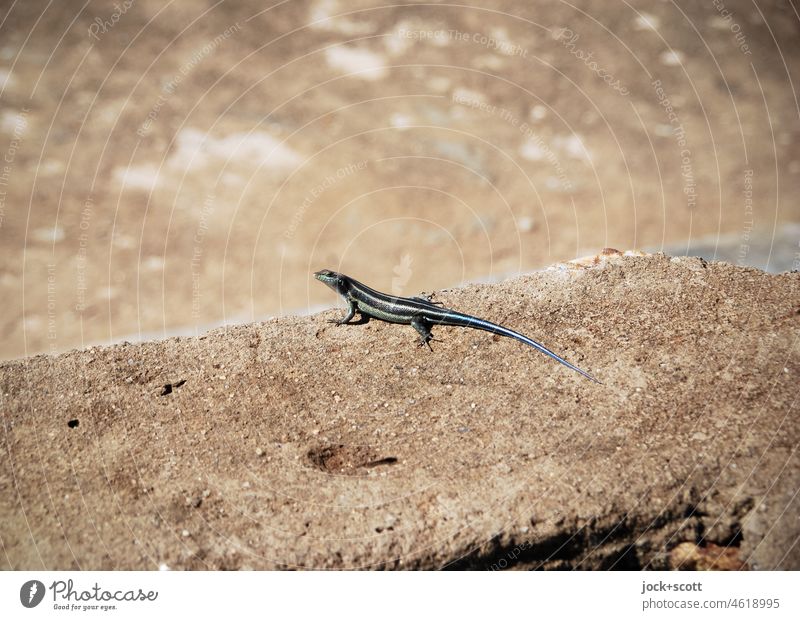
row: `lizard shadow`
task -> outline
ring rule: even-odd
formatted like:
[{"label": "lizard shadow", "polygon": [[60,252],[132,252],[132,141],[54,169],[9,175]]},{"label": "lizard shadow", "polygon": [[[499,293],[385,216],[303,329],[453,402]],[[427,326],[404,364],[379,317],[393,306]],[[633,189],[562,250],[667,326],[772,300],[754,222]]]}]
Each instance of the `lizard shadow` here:
[{"label": "lizard shadow", "polygon": [[352,320],[346,324],[355,325],[363,325],[369,323],[372,317],[368,315],[363,314],[359,313],[359,318],[356,320]]}]

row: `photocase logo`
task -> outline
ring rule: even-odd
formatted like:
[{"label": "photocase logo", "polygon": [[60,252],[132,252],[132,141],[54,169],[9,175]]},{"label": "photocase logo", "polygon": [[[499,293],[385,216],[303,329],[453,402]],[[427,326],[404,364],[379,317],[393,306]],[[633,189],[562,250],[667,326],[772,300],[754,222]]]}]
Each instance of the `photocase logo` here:
[{"label": "photocase logo", "polygon": [[47,588],[40,580],[31,580],[24,583],[20,589],[20,603],[27,608],[37,607],[42,601],[48,588],[52,593],[53,599],[53,609],[57,610],[84,611],[106,611],[118,609],[120,603],[155,601],[159,595],[158,591],[149,590],[145,592],[142,588],[123,590],[108,590],[96,583],[87,589],[76,588],[72,578],[65,581],[60,580],[54,581]]},{"label": "photocase logo", "polygon": [[30,580],[23,584],[20,590],[20,600],[23,606],[27,608],[34,608],[43,600],[45,592],[45,586],[41,581],[35,580]]}]

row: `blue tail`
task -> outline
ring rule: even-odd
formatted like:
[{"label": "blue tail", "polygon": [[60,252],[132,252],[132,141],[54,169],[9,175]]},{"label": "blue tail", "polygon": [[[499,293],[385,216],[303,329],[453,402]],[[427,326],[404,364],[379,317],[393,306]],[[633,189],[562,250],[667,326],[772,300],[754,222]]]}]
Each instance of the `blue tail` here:
[{"label": "blue tail", "polygon": [[512,338],[533,347],[571,369],[579,373],[588,379],[596,383],[601,384],[601,382],[586,372],[565,360],[541,344],[515,331],[479,318],[464,314],[454,312],[446,318],[436,322],[443,325],[451,325],[475,328],[495,334]]}]

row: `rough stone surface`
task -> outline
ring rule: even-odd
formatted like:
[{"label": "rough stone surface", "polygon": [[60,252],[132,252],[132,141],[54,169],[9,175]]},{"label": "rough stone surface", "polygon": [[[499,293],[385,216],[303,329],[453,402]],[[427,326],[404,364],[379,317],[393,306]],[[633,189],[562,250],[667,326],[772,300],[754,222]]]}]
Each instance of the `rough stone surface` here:
[{"label": "rough stone surface", "polygon": [[201,337],[99,348],[5,362],[0,367],[3,424],[0,469],[0,539],[5,569],[307,568],[680,568],[681,557],[714,556],[707,564],[756,569],[800,569],[798,506],[800,273],[777,275],[694,259],[616,256],[591,268],[544,271],[495,285],[476,285],[440,292],[436,297],[449,306],[506,324],[542,341],[604,382],[598,386],[519,343],[473,330],[439,327],[433,353],[419,347],[412,328],[382,323],[337,327],[325,322],[341,311],[220,329]]}]

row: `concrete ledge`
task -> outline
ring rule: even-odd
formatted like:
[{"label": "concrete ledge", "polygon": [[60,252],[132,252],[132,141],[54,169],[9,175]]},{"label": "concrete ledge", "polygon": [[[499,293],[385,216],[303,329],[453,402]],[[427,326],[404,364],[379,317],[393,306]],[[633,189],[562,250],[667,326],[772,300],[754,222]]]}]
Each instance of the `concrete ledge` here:
[{"label": "concrete ledge", "polygon": [[412,328],[380,323],[337,327],[324,322],[341,311],[215,330],[206,336],[85,350],[2,363],[0,370],[3,428],[0,468],[0,537],[6,569],[304,568],[800,568],[798,379],[800,375],[800,273],[774,275],[724,264],[656,256],[617,256],[580,269],[549,270],[494,285],[477,285],[438,293],[436,298],[451,307],[508,325],[546,344],[605,383],[596,385],[519,343],[473,330],[437,328],[433,353],[419,347]]}]

